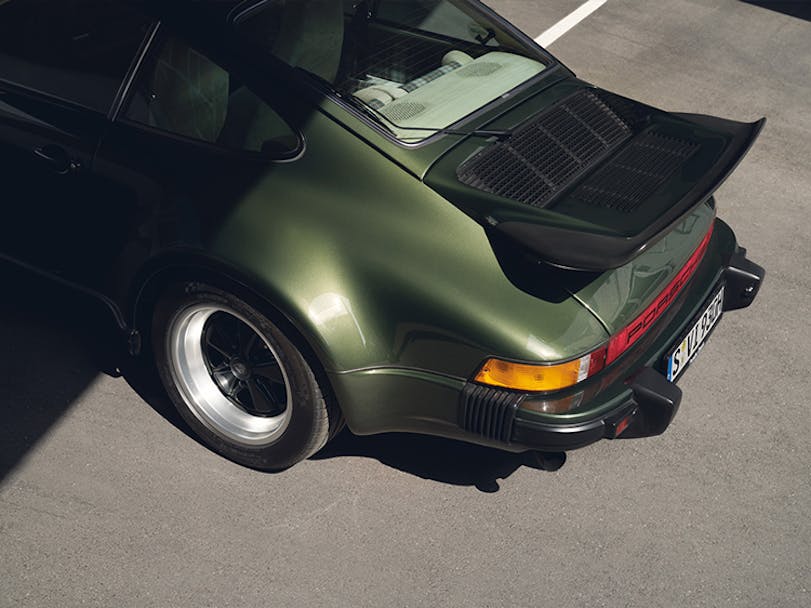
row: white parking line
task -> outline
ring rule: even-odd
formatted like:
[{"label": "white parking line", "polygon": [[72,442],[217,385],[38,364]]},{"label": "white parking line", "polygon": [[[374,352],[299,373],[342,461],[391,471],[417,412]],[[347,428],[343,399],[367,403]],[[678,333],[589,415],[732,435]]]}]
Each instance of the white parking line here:
[{"label": "white parking line", "polygon": [[589,0],[582,5],[563,19],[548,29],[534,40],[541,46],[546,47],[550,45],[606,3],[608,0]]}]

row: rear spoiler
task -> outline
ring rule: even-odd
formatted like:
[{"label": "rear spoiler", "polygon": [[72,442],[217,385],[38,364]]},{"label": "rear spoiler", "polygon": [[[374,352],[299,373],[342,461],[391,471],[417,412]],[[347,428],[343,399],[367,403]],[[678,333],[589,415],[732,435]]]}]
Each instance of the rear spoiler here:
[{"label": "rear spoiler", "polygon": [[[632,210],[626,211],[608,225],[602,225],[599,219],[602,211],[591,208],[590,214],[599,218],[591,223],[589,208],[574,202],[544,206],[550,211],[590,222],[594,230],[557,226],[540,216],[536,220],[529,215],[506,217],[499,221],[496,212],[490,221],[490,228],[523,246],[551,265],[568,269],[591,271],[604,271],[625,265],[674,228],[681,220],[698,206],[708,200],[734,170],[753,144],[765,124],[765,118],[753,123],[744,123],[702,115],[661,113],[656,121],[666,125],[669,132],[690,133],[710,151],[663,184],[661,189],[673,194],[668,200],[660,191],[655,202],[644,201]],[[649,214],[653,211],[658,217],[643,219],[642,214]],[[588,181],[589,176],[585,175],[578,182]],[[616,155],[623,153],[620,147]],[[574,209],[576,214],[568,213]]]}]

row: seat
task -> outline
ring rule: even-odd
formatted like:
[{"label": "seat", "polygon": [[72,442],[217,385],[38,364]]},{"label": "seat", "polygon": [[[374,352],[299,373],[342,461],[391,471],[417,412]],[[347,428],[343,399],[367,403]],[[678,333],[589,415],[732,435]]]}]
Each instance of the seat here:
[{"label": "seat", "polygon": [[284,151],[289,151],[295,148],[298,143],[297,137],[284,120],[267,104],[246,87],[242,86],[238,90],[231,94],[228,115],[222,130],[218,143],[228,148],[258,152],[270,145],[276,144],[277,148]]},{"label": "seat", "polygon": [[157,61],[150,89],[153,98],[149,100],[148,123],[157,128],[188,137],[212,143],[216,142],[224,125],[228,111],[229,95],[229,74],[204,56],[175,39],[168,39]]},{"label": "seat", "polygon": [[278,36],[274,42],[272,51],[278,58],[292,66],[301,68],[331,83],[335,82],[340,64],[344,38],[344,22],[343,3],[337,0],[285,0],[282,12]]},{"label": "seat", "polygon": [[[339,68],[344,39],[344,17],[342,3],[335,0],[283,0],[248,25],[253,35],[262,37],[278,59],[294,67],[298,67],[327,81],[334,82]],[[231,95],[228,115],[220,142],[229,147],[251,150],[259,150],[269,142],[276,142],[289,149],[296,146],[296,138],[285,122],[271,107],[245,87],[241,87]]]}]

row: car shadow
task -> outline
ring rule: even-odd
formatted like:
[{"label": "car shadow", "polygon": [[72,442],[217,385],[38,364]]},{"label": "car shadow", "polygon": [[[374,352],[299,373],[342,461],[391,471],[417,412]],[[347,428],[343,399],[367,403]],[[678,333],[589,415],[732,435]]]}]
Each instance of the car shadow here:
[{"label": "car shadow", "polygon": [[[506,479],[522,466],[545,471],[556,471],[564,465],[567,455],[562,452],[551,453],[529,452],[518,454],[438,437],[405,433],[389,433],[360,437],[345,428],[311,459],[315,461],[346,457],[371,458],[386,466],[420,478],[456,486],[472,486],[483,492],[492,493],[500,490],[499,480]],[[145,366],[137,365],[124,369],[124,378],[143,400],[168,422],[195,441],[201,443],[179,415],[163,391],[153,370]]]},{"label": "car shadow", "polygon": [[4,286],[0,309],[0,337],[3,345],[0,349],[0,410],[3,420],[0,430],[0,483],[21,463],[76,402],[91,383],[102,373],[116,374],[115,367],[106,367],[113,361],[109,349],[113,341],[99,337],[114,335],[115,325],[103,309],[94,302],[80,301],[74,294],[4,265],[0,267],[0,282]]},{"label": "car shadow", "polygon": [[806,20],[811,22],[811,3],[807,0],[780,1],[762,0],[740,0],[745,3],[758,6],[762,8],[782,13],[791,16]]},{"label": "car shadow", "polygon": [[311,459],[318,460],[350,456],[372,458],[387,466],[421,478],[452,485],[473,486],[482,492],[491,493],[499,491],[499,480],[504,480],[522,466],[545,471],[556,471],[564,465],[567,456],[563,452],[549,453],[531,452],[513,453],[437,437],[404,433],[390,433],[368,436],[358,436],[345,429]]},{"label": "car shadow", "polygon": [[[142,399],[169,423],[188,436],[197,440],[164,393],[151,366],[132,360],[122,349],[121,335],[111,316],[101,304],[67,289],[4,265],[0,270],[0,282],[7,287],[0,305],[0,333],[4,346],[0,352],[0,405],[5,423],[0,426],[0,484],[29,455],[36,450],[37,445],[70,409],[100,374],[123,377]],[[523,466],[550,471],[559,469],[565,463],[565,454],[511,453],[442,438],[403,433],[390,433],[372,436],[357,436],[346,429],[311,459],[318,460],[346,457],[372,458],[387,466],[421,478],[452,485],[473,486],[483,492],[499,491],[499,483]]]}]

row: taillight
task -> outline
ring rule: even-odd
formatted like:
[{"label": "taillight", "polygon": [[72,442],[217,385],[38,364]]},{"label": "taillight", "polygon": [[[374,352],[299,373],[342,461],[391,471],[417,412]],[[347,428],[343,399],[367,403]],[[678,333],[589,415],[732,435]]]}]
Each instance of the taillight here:
[{"label": "taillight", "polygon": [[607,350],[606,365],[610,364],[618,358],[636,342],[661,316],[669,306],[677,297],[694,273],[705,254],[713,233],[714,221],[709,230],[697,248],[676,276],[650,305],[638,316],[621,331],[610,339]]},{"label": "taillight", "polygon": [[515,363],[493,358],[486,361],[475,377],[475,381],[484,384],[518,390],[537,392],[558,390],[572,386],[599,372],[605,366],[606,352],[606,347],[601,347],[591,353],[572,361],[556,364],[531,364]]}]

